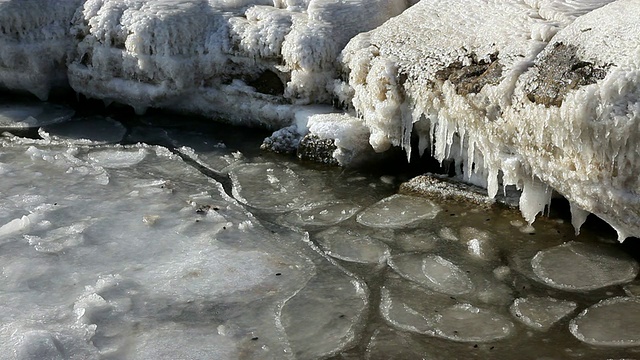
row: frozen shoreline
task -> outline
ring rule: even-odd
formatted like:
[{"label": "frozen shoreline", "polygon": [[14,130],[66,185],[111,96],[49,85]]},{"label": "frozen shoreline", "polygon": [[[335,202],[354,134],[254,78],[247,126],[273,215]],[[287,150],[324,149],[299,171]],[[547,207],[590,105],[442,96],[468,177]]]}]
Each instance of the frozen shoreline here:
[{"label": "frozen shoreline", "polygon": [[[460,1],[308,1],[82,0],[17,2],[0,0],[1,33],[0,86],[12,90],[28,91],[45,100],[50,88],[68,83],[78,93],[105,101],[130,105],[140,113],[153,106],[215,117],[222,115],[234,123],[265,126],[275,129],[296,125],[286,136],[311,134],[336,142],[336,158],[344,164],[368,151],[402,147],[410,154],[413,145],[441,160],[455,160],[462,180],[486,187],[491,195],[510,184],[523,190],[519,208],[529,223],[548,205],[553,189],[571,201],[577,230],[588,213],[594,213],[616,228],[620,239],[640,235],[639,163],[640,69],[638,59],[640,0],[571,2],[557,1],[464,2]],[[331,109],[333,103],[341,103],[341,109]],[[322,111],[308,105],[326,105]]]}]

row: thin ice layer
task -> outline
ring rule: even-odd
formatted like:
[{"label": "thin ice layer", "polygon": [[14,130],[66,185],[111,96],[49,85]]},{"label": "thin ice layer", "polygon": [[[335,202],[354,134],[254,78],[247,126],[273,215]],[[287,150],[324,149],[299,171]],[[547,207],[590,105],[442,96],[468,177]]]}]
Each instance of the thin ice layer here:
[{"label": "thin ice layer", "polygon": [[[123,358],[218,356],[222,358],[244,357],[254,359],[280,359],[294,347],[296,351],[313,357],[340,349],[357,335],[360,318],[366,306],[366,288],[351,275],[335,266],[305,242],[302,234],[274,227],[267,229],[224,192],[221,185],[204,176],[164,148],[143,145],[129,146],[87,146],[12,138],[3,140],[0,167],[4,170],[1,191],[6,200],[0,206],[0,234],[3,290],[0,294],[1,311],[0,344],[3,354],[12,354],[15,349],[23,358],[69,357],[87,359],[112,357]],[[335,320],[344,322],[332,332],[324,332],[320,322],[316,331],[326,338],[320,343],[312,343],[284,318],[301,318],[300,312],[311,301],[323,301],[329,291],[332,301],[313,308],[319,319],[335,311]],[[326,284],[341,280],[341,293]],[[322,268],[320,279],[314,276]]]},{"label": "thin ice layer", "polygon": [[640,312],[640,301],[636,298],[617,297],[604,300],[586,309],[571,321],[569,329],[576,338],[590,345],[623,347],[636,346],[640,343],[640,322],[637,316]]},{"label": "thin ice layer", "polygon": [[625,253],[609,246],[602,245],[598,246],[573,242],[570,242],[538,252],[531,261],[533,271],[539,280],[551,287],[571,291],[577,291],[592,290],[616,284],[623,284],[632,280],[638,275],[639,267],[637,261]]}]

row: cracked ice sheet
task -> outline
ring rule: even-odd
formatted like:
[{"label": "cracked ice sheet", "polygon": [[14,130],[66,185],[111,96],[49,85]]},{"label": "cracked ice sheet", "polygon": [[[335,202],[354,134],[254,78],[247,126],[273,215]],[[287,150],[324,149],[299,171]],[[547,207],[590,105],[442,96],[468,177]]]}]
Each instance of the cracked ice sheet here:
[{"label": "cracked ice sheet", "polygon": [[[22,358],[69,355],[73,358],[89,359],[102,357],[147,358],[163,354],[194,358],[236,358],[241,355],[258,359],[280,359],[298,351],[312,356],[334,352],[349,344],[360,316],[366,305],[364,284],[328,261],[304,242],[302,233],[282,230],[274,234],[223,192],[220,185],[204,177],[163,148],[150,146],[77,146],[49,145],[13,138],[3,141],[0,161],[3,177],[0,193],[7,200],[0,205],[0,238],[3,288],[0,294],[2,325],[0,329],[0,353],[8,355],[15,349]],[[339,299],[332,297],[332,307],[306,311],[322,318],[327,311],[340,311],[342,326],[328,334],[321,347],[309,347],[304,339],[291,338],[288,328],[302,326],[295,320],[297,307],[301,297],[321,299],[328,290],[326,285],[310,286],[328,281],[344,281]],[[315,275],[318,266],[330,277]]]}]

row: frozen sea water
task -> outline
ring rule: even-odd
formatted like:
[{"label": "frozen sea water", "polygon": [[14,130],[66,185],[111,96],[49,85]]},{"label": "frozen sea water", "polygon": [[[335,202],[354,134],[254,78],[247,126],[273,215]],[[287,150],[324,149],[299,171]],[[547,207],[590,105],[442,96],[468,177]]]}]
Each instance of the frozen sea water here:
[{"label": "frozen sea water", "polygon": [[[256,151],[265,136],[213,128],[186,117],[182,126],[164,121],[161,115],[138,116],[116,115],[79,116],[61,124],[43,125],[27,137],[5,135],[0,140],[0,249],[0,359],[177,359],[382,359],[523,358],[558,358],[558,353],[577,359],[636,358],[638,338],[635,298],[622,297],[633,292],[638,265],[628,251],[609,243],[616,235],[597,233],[585,227],[577,239],[570,223],[539,218],[534,232],[524,233],[515,224],[522,217],[509,210],[395,195],[396,188],[375,171],[332,168]],[[618,319],[625,329],[614,326],[610,320]]]}]

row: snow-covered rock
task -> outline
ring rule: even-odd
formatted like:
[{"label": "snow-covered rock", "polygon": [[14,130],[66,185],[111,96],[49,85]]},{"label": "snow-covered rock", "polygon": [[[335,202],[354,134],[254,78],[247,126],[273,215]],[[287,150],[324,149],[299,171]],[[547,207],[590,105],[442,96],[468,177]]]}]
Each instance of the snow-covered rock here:
[{"label": "snow-covered rock", "polygon": [[452,159],[464,164],[462,179],[488,188],[489,196],[495,196],[501,186],[513,185],[522,190],[520,207],[529,224],[547,207],[554,189],[577,205],[576,212],[592,212],[609,222],[618,231],[620,239],[640,232],[638,225],[637,164],[634,159],[638,151],[639,86],[637,17],[640,13],[640,1],[630,0],[585,2],[575,6],[573,2],[483,2],[422,1],[373,31],[356,36],[341,53],[346,79],[336,89],[337,97],[351,104],[370,131],[370,143],[379,152],[394,146],[403,147],[410,155],[413,138],[417,137],[420,153],[428,149],[439,160]]}]

